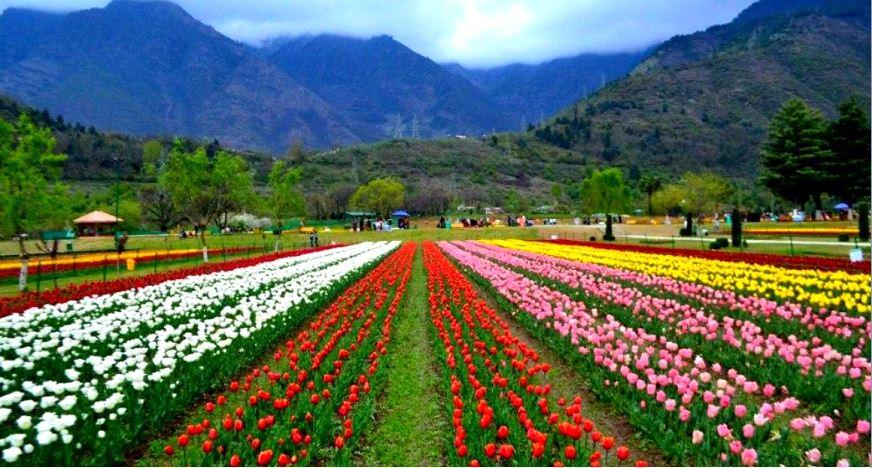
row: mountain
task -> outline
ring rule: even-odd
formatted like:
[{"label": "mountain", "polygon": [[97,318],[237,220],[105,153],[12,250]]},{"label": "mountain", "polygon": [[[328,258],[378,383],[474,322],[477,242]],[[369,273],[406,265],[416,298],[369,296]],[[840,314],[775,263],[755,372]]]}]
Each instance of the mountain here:
[{"label": "mountain", "polygon": [[691,170],[711,170],[738,177],[757,178],[760,146],[766,137],[768,122],[788,98],[799,97],[833,118],[839,103],[856,94],[868,107],[870,98],[870,8],[867,0],[761,0],[742,12],[733,22],[687,36],[678,36],[662,44],[627,77],[610,84],[595,94],[579,102],[534,132],[538,138],[595,158],[604,163],[621,165],[636,172],[648,169],[674,173]]},{"label": "mountain", "polygon": [[488,69],[468,69],[456,64],[445,64],[446,69],[467,79],[485,91],[512,119],[512,124],[539,122],[592,93],[611,81],[626,75],[636,67],[651,51],[614,54],[583,54],[572,57],[560,58],[534,65],[514,64]]},{"label": "mountain", "polygon": [[397,133],[409,135],[415,132],[422,137],[434,137],[457,134],[480,134],[494,130],[508,128],[509,122],[494,102],[483,92],[461,77],[453,74],[431,60],[416,53],[389,36],[379,36],[368,39],[360,39],[330,35],[310,36],[288,41],[270,56],[270,61],[313,91],[335,108],[363,140],[372,141],[393,137]]},{"label": "mountain", "polygon": [[282,151],[297,137],[309,145],[319,146],[360,141],[330,105],[276,67],[256,57],[244,46],[229,39],[196,20],[177,5],[167,2],[112,1],[108,6],[59,15],[7,9],[0,18],[0,50],[8,51],[0,62],[0,90],[33,106],[47,108],[72,120],[87,122],[101,129],[143,134],[176,134],[214,138],[235,147]]},{"label": "mountain", "polygon": [[554,113],[603,83],[626,73],[640,58],[637,53],[608,56],[585,55],[537,65],[513,65],[490,70],[462,70],[445,68],[386,35],[363,39],[327,35],[271,39],[259,47],[237,43],[195,19],[176,4],[160,0],[114,0],[105,7],[58,14],[8,7],[0,16],[0,91],[25,103],[107,131],[144,135],[176,135],[219,140],[230,147],[283,153],[293,140],[300,138],[307,147],[324,148],[380,140],[401,135],[427,138],[457,135],[479,136],[484,133],[519,129],[521,121],[530,122]]}]

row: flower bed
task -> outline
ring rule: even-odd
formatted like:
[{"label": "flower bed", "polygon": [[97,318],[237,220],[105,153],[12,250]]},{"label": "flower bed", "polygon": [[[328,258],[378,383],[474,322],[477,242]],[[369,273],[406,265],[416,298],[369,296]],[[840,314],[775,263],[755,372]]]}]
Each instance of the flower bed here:
[{"label": "flower bed", "polygon": [[[112,253],[98,254],[62,255],[55,259],[47,258],[31,258],[28,264],[34,274],[39,269],[44,273],[56,273],[100,268],[104,266],[114,266],[118,262],[123,263],[130,259],[145,262],[177,260],[202,256],[202,249],[182,249],[178,250],[150,250],[125,252],[120,255]],[[0,262],[0,279],[7,278],[16,278],[20,271],[20,260]],[[243,247],[234,247],[222,249],[208,249],[210,257],[223,254],[230,255],[237,255],[242,253],[262,250],[261,248]]]},{"label": "flower bed", "polygon": [[[806,340],[798,340],[781,330],[786,324],[782,321],[772,324],[760,321],[766,329],[754,322],[755,317],[735,319],[733,310],[721,310],[686,304],[672,299],[665,299],[633,284],[627,285],[612,281],[605,275],[584,272],[586,265],[530,253],[462,242],[464,249],[477,255],[515,268],[522,274],[535,280],[539,278],[550,280],[548,286],[600,310],[607,310],[624,324],[660,333],[706,355],[718,355],[721,363],[757,380],[777,382],[789,389],[790,393],[827,411],[839,410],[844,418],[857,419],[870,412],[868,395],[869,377],[872,367],[868,359],[871,328],[868,321],[860,317],[846,317],[847,323],[837,331],[855,338],[849,343],[854,345],[844,353],[837,352],[829,343],[830,333],[821,327]],[[859,397],[846,400],[840,392],[831,392],[831,388],[839,388],[848,393],[858,392]]]},{"label": "flower bed", "polygon": [[637,252],[629,255],[624,251],[579,245],[566,245],[537,242],[519,242],[514,248],[621,269],[697,283],[715,288],[779,301],[789,301],[819,309],[836,309],[860,315],[867,315],[871,310],[872,290],[869,274],[854,274],[841,271],[825,271],[814,269],[791,269],[774,266],[728,261]]},{"label": "flower bed", "polygon": [[84,298],[88,296],[106,294],[132,289],[147,287],[167,281],[180,279],[194,275],[203,275],[251,266],[266,262],[321,251],[339,246],[325,246],[311,249],[295,250],[259,256],[251,258],[203,264],[194,267],[178,269],[166,272],[149,274],[137,277],[124,278],[107,281],[96,281],[70,285],[62,288],[40,292],[27,292],[13,296],[4,297],[0,298],[0,317],[20,312],[35,307]]},{"label": "flower bed", "polygon": [[74,301],[32,309],[0,319],[0,366],[4,370],[0,384],[0,438],[5,462],[31,465],[114,464],[121,461],[126,449],[136,443],[138,435],[159,428],[197,397],[248,364],[276,339],[284,336],[376,261],[398,246],[394,243],[367,243],[325,250],[216,273],[196,275],[105,295],[93,295]]},{"label": "flower bed", "polygon": [[[626,463],[631,454],[625,446],[616,446],[614,438],[601,434],[582,411],[583,402],[579,396],[570,399],[552,397],[550,385],[539,382],[539,376],[548,373],[550,365],[540,360],[537,352],[514,336],[505,322],[477,296],[472,286],[432,243],[424,243],[424,263],[427,270],[431,321],[437,332],[436,350],[443,372],[443,380],[451,395],[452,425],[454,430],[453,445],[450,452],[450,465],[466,466],[513,464],[525,466],[590,464],[594,466]],[[639,459],[635,466],[644,466],[645,462]]]},{"label": "flower bed", "polygon": [[[519,311],[516,316],[520,322],[570,359],[590,378],[596,392],[628,417],[669,455],[682,464],[800,465],[810,463],[833,464],[840,462],[865,463],[868,450],[869,416],[858,419],[841,419],[815,412],[815,404],[804,404],[777,381],[771,382],[754,380],[739,370],[720,363],[720,354],[708,354],[704,357],[692,347],[641,327],[626,325],[610,309],[592,307],[559,291],[537,283],[524,275],[462,248],[465,244],[439,243],[442,249],[470,271],[482,285],[501,295],[503,305]],[[863,374],[864,389],[868,394],[869,376]],[[831,388],[830,392],[843,393],[840,388]],[[846,392],[843,398],[850,399],[854,395]]]},{"label": "flower bed", "polygon": [[161,449],[167,464],[202,466],[308,465],[329,462],[348,466],[356,443],[372,418],[374,398],[383,382],[379,359],[390,350],[392,320],[402,299],[410,273],[415,244],[406,244],[344,292],[292,339],[287,340],[266,360],[242,377],[224,383],[224,391],[209,399],[172,442]]},{"label": "flower bed", "polygon": [[591,247],[602,249],[667,255],[746,263],[752,264],[777,266],[781,268],[808,269],[815,269],[823,271],[843,271],[851,273],[868,274],[872,265],[869,260],[858,262],[852,262],[847,259],[839,258],[808,256],[795,256],[742,252],[726,252],[707,250],[684,249],[610,243],[602,242],[590,242],[567,240],[543,240],[539,242],[563,245],[575,245]]}]

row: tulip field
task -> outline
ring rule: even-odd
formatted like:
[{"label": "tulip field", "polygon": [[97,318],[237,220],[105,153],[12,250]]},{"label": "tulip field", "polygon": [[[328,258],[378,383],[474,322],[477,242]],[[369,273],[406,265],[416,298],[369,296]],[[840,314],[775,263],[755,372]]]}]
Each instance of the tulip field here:
[{"label": "tulip field", "polygon": [[0,451],[5,465],[303,466],[364,464],[361,453],[386,441],[375,435],[390,416],[385,396],[397,382],[397,357],[413,351],[398,341],[398,327],[421,326],[417,343],[427,349],[412,364],[434,378],[419,380],[436,415],[402,421],[403,443],[432,445],[438,458],[427,463],[456,466],[646,466],[650,464],[751,466],[794,465],[870,465],[871,373],[870,271],[835,259],[699,252],[579,242],[494,239],[481,241],[369,242],[293,251],[0,299]]}]

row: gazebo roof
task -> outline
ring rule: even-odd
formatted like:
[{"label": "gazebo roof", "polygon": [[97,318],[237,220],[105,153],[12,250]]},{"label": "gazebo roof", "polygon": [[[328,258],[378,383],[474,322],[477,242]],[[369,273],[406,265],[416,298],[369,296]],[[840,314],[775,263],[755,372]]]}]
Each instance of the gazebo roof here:
[{"label": "gazebo roof", "polygon": [[74,220],[74,224],[113,224],[124,221],[124,220],[99,210],[95,210]]}]

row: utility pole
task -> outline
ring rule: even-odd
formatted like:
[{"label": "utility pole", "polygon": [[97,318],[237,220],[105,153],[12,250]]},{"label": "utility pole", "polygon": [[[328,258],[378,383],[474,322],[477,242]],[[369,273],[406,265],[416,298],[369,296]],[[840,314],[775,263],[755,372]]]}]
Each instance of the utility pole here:
[{"label": "utility pole", "polygon": [[119,225],[118,221],[119,211],[120,185],[119,187],[120,179],[120,157],[116,155],[113,159],[115,163],[115,173],[116,177],[115,186],[115,216],[116,220],[115,225],[115,237],[117,243],[118,235],[118,229]]},{"label": "utility pole", "polygon": [[394,119],[393,139],[403,139],[403,121],[402,116],[396,115]]},{"label": "utility pole", "polygon": [[419,131],[419,122],[417,116],[417,114],[413,114],[413,117],[411,125],[412,126],[411,131],[411,139],[413,140],[417,140],[420,138]]}]

